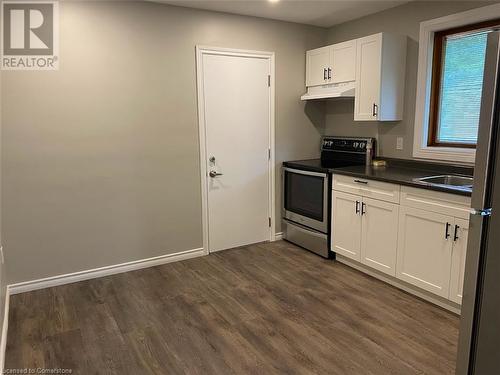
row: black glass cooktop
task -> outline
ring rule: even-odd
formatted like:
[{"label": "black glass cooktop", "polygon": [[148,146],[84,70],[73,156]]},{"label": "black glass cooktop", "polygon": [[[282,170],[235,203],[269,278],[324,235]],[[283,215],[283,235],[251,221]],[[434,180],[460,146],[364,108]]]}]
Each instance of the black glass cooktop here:
[{"label": "black glass cooktop", "polygon": [[328,172],[332,169],[355,165],[354,163],[345,161],[337,160],[331,160],[327,162],[323,162],[319,159],[313,159],[292,161],[288,161],[283,163],[284,167],[294,168],[303,170],[323,172]]}]

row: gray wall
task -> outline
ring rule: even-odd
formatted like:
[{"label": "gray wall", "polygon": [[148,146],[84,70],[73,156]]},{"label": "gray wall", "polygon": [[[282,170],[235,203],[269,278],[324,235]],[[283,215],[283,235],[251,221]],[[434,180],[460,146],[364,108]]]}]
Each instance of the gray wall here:
[{"label": "gray wall", "polygon": [[[492,2],[464,1],[416,1],[342,24],[329,29],[327,38],[328,44],[340,42],[381,32],[390,32],[408,36],[408,42],[405,97],[404,106],[404,119],[399,122],[366,122],[353,122],[353,100],[332,101],[327,104],[325,131],[327,135],[360,136],[378,136],[379,146],[378,151],[380,156],[402,158],[412,158],[417,75],[418,43],[420,22],[474,8],[492,4]],[[404,138],[404,147],[402,151],[396,150],[396,139],[399,135]]]},{"label": "gray wall", "polygon": [[[61,70],[53,72],[4,72],[3,78],[3,213],[4,243],[9,264],[9,281],[13,283],[78,271],[202,247],[200,175],[195,72],[195,44],[276,51],[276,153],[278,166],[283,160],[316,157],[324,118],[323,104],[304,105],[298,98],[304,91],[305,51],[325,44],[326,30],[302,25],[188,9],[145,2],[60,2]],[[280,181],[278,177],[277,209],[280,201]]]}]

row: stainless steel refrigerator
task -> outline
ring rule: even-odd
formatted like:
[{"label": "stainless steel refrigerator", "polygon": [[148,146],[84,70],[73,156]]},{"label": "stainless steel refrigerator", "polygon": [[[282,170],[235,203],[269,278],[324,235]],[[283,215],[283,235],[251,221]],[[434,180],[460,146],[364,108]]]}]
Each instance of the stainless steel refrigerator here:
[{"label": "stainless steel refrigerator", "polygon": [[482,96],[473,190],[466,264],[456,374],[495,375],[500,374],[500,142],[499,138],[500,104],[499,68],[500,56],[500,32],[494,31],[488,35]]}]

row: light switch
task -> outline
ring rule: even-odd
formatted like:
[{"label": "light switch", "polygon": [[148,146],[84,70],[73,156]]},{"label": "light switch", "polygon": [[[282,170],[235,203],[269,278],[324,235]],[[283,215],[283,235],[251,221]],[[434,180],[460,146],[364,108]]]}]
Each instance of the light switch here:
[{"label": "light switch", "polygon": [[403,137],[397,137],[396,148],[398,150],[403,150]]}]

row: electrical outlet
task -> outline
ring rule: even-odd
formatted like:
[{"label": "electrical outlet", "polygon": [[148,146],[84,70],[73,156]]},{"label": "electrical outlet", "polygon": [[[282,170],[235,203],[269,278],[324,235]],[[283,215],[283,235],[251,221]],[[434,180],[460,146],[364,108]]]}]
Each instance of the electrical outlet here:
[{"label": "electrical outlet", "polygon": [[4,264],[4,255],[3,246],[0,246],[0,256],[1,264]]},{"label": "electrical outlet", "polygon": [[403,137],[397,137],[396,148],[398,150],[403,150]]}]

